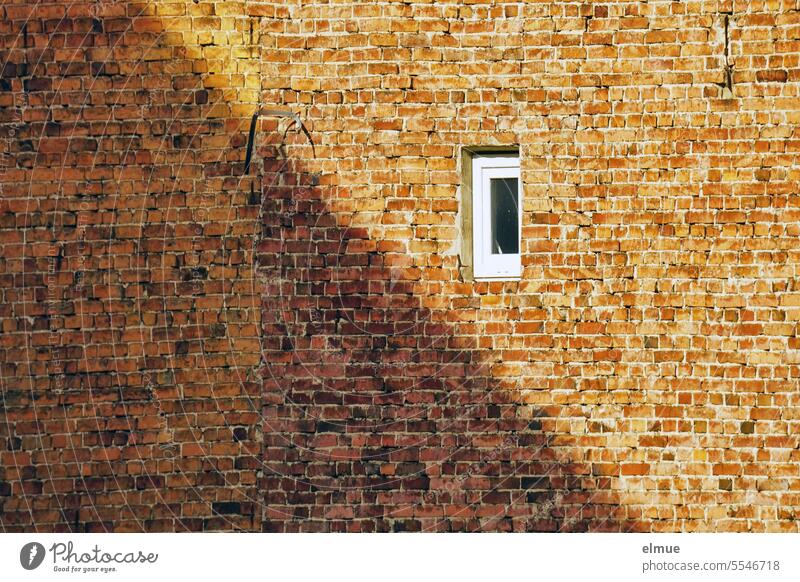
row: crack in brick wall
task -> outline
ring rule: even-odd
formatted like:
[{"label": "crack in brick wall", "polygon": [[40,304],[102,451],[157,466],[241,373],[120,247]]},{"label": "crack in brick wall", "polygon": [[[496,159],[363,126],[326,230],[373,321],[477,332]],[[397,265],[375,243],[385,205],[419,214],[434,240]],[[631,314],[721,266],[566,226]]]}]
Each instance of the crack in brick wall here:
[{"label": "crack in brick wall", "polygon": [[[798,263],[798,12],[793,2],[506,2],[366,3],[169,2],[3,3],[0,85],[0,382],[0,522],[6,531],[153,531],[234,529],[260,531],[797,531],[799,470]],[[461,147],[519,145],[524,193],[522,281],[506,283],[465,281],[459,272]],[[316,159],[301,134],[283,134],[282,120],[263,119],[251,177],[242,177],[247,120],[258,102],[299,112],[315,139]]]},{"label": "crack in brick wall", "polygon": [[[277,278],[265,310],[268,378],[265,396],[265,530],[500,530],[795,531],[798,500],[797,253],[797,40],[798,12],[788,4],[724,2],[650,3],[309,3],[294,6],[287,33],[264,51],[266,101],[296,103],[313,126],[318,158],[312,165],[300,150],[293,159],[308,172],[321,171],[321,186],[302,196],[267,188],[263,197],[295,201],[293,210],[275,209],[268,258]],[[459,277],[460,147],[519,145],[525,191],[522,282],[474,284]],[[721,14],[731,14],[727,37],[719,27]],[[302,170],[290,170],[289,184],[303,183]],[[451,350],[460,369],[445,363]]]}]

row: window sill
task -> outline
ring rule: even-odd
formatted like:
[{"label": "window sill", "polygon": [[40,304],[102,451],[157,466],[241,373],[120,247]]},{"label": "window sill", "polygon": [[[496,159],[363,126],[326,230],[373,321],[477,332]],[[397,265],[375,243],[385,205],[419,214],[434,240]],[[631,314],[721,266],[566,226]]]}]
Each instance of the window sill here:
[{"label": "window sill", "polygon": [[502,277],[476,277],[472,279],[476,282],[481,282],[510,281],[521,281],[523,277],[519,276],[504,276]]}]

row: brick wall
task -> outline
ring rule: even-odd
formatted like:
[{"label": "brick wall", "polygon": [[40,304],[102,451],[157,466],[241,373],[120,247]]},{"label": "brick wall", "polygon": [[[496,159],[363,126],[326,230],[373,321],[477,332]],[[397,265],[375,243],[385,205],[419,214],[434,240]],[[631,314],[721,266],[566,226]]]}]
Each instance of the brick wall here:
[{"label": "brick wall", "polygon": [[2,143],[0,231],[2,407],[0,493],[2,524],[6,530],[136,531],[259,528],[260,512],[256,484],[260,462],[259,293],[253,286],[252,256],[259,185],[242,178],[242,117],[251,112],[260,88],[257,30],[244,3],[180,2],[104,2],[3,2],[0,23],[0,128]]},{"label": "brick wall", "polygon": [[[165,2],[76,7],[4,5],[1,116],[6,148],[2,178],[2,289],[3,473],[0,478],[3,527],[14,529],[241,529],[272,531],[697,531],[797,531],[800,495],[798,322],[800,318],[798,156],[800,15],[795,2],[294,2]],[[460,268],[461,147],[519,145],[524,193],[522,281],[500,283],[465,281]],[[246,117],[259,101],[300,112],[315,144],[280,117],[262,120],[252,177],[241,179]]]}]

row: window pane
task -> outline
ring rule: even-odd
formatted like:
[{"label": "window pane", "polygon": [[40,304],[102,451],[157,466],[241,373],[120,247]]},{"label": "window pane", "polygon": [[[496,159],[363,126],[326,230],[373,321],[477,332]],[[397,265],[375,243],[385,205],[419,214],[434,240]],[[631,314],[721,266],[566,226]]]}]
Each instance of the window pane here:
[{"label": "window pane", "polygon": [[492,254],[519,254],[519,239],[518,230],[519,226],[518,191],[518,178],[491,178],[491,222]]}]

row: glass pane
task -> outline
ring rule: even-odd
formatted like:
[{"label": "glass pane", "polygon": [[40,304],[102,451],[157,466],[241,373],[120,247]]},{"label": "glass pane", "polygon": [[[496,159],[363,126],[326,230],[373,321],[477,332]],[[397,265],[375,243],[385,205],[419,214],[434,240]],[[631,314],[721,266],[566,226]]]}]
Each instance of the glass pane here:
[{"label": "glass pane", "polygon": [[519,237],[518,178],[491,178],[491,222],[492,254],[519,254]]}]

